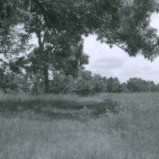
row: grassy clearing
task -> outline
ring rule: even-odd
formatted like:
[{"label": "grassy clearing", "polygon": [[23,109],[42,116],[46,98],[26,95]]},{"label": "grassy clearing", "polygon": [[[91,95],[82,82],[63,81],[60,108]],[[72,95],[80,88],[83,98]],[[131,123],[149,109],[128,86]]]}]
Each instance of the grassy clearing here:
[{"label": "grassy clearing", "polygon": [[[63,96],[43,96],[33,97],[29,100],[30,97],[23,96],[20,101],[18,95],[15,99],[13,96],[3,98],[0,102],[1,111],[0,116],[0,159],[60,159],[159,159],[159,94],[157,93],[140,93],[138,94],[102,94],[91,97]],[[112,99],[118,102],[123,109],[118,113],[109,113],[95,117],[89,114],[93,107],[98,107],[98,104],[104,99]],[[49,117],[49,112],[53,112],[53,118]],[[13,108],[17,106],[17,110]],[[41,108],[39,112],[39,107]]]}]

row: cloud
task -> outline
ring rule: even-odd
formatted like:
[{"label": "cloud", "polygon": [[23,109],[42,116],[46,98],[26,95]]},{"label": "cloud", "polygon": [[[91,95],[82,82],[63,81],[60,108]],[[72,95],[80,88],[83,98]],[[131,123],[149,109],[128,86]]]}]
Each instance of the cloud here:
[{"label": "cloud", "polygon": [[158,31],[159,29],[159,19],[158,21],[159,17],[159,14],[157,13],[153,13],[151,17],[151,21],[150,24],[152,27],[157,29]]},{"label": "cloud", "polygon": [[109,69],[114,69],[122,67],[124,61],[120,59],[98,59],[96,62],[96,66],[99,68],[104,68],[102,67]]},{"label": "cloud", "polygon": [[108,45],[101,43],[100,42],[96,40],[96,35],[90,35],[89,37],[85,38],[84,39],[84,52],[90,56],[89,60],[89,64],[84,67],[88,70],[90,70],[94,73],[98,73],[102,75],[102,76],[111,77],[118,77],[120,81],[124,82],[128,80],[129,78],[134,77],[138,77],[147,80],[152,80],[156,83],[158,83],[159,81],[159,58],[156,58],[152,63],[146,59],[141,55],[137,55],[136,57],[130,57],[129,55],[119,48],[115,46],[111,49]]}]

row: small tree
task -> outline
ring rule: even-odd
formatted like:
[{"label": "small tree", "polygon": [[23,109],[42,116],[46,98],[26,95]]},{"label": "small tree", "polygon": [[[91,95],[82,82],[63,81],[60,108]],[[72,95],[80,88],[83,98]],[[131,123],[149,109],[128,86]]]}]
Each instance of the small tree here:
[{"label": "small tree", "polygon": [[111,77],[107,79],[107,84],[108,92],[120,92],[121,88],[120,82],[119,82],[118,78],[113,78]]}]

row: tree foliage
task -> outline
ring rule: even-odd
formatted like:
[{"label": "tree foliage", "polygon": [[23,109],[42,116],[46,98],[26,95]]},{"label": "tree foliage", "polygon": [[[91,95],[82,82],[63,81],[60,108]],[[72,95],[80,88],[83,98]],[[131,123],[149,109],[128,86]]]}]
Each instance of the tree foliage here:
[{"label": "tree foliage", "polygon": [[97,34],[100,40],[107,43],[111,46],[115,44],[116,45],[126,51],[129,55],[134,56],[139,53],[143,55],[147,58],[149,59],[153,59],[157,54],[158,56],[158,38],[156,32],[158,31],[149,26],[151,13],[155,11],[157,5],[155,0],[143,0],[137,1],[139,0],[117,0],[113,1],[109,0],[99,0],[96,6],[95,5],[93,11],[96,15],[94,20],[97,25],[95,29],[95,31]]}]

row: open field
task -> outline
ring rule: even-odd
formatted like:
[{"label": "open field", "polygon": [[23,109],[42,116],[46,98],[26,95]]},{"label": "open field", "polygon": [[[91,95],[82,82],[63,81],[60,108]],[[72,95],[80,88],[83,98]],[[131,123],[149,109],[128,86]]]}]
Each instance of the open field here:
[{"label": "open field", "polygon": [[[159,93],[148,93],[120,94],[112,94],[101,94],[90,97],[66,96],[62,95],[54,96],[50,95],[46,96],[0,96],[0,159],[79,159],[159,159]],[[108,99],[116,102],[121,109],[117,112],[113,113],[109,111],[105,114],[98,114],[94,113],[103,104],[114,106],[111,102],[107,102]]]}]

